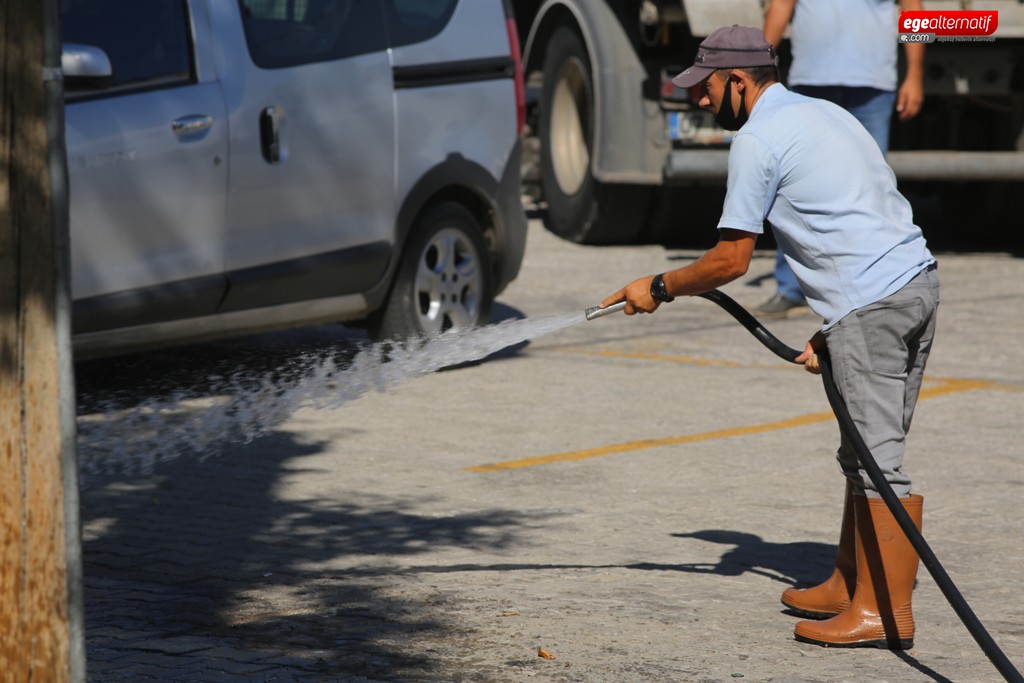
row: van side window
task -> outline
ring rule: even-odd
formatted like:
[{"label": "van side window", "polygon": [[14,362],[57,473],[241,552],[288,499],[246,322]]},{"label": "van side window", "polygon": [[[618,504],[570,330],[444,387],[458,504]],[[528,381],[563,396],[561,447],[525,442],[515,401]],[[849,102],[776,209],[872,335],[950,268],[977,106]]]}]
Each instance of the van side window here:
[{"label": "van side window", "polygon": [[239,0],[249,51],[254,63],[261,68],[272,69],[333,60],[386,50],[387,45],[383,17],[379,2],[364,0]]},{"label": "van side window", "polygon": [[104,49],[111,63],[114,87],[146,86],[187,81],[192,80],[192,57],[188,9],[184,0],[60,0],[63,42],[83,44]]},{"label": "van side window", "polygon": [[396,47],[424,41],[439,34],[447,24],[459,0],[385,0],[384,4],[386,13],[391,47]]}]

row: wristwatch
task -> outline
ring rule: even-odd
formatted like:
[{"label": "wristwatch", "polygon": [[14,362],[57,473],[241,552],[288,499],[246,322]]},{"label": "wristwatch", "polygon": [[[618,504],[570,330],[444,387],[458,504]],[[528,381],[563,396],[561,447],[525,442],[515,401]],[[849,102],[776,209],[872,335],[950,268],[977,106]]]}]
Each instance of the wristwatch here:
[{"label": "wristwatch", "polygon": [[666,303],[674,301],[674,297],[668,295],[665,283],[663,279],[664,273],[655,276],[652,281],[650,287],[650,294],[655,301]]}]

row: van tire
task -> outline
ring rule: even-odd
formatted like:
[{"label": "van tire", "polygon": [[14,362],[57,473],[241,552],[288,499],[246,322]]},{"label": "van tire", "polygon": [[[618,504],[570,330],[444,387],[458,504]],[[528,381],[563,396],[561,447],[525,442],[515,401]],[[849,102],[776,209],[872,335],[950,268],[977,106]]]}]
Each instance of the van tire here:
[{"label": "van tire", "polygon": [[489,319],[494,293],[493,267],[480,222],[466,207],[453,202],[446,202],[430,208],[416,220],[406,244],[391,290],[383,307],[368,319],[370,335],[379,340],[431,336],[453,329],[466,329],[486,323]]}]

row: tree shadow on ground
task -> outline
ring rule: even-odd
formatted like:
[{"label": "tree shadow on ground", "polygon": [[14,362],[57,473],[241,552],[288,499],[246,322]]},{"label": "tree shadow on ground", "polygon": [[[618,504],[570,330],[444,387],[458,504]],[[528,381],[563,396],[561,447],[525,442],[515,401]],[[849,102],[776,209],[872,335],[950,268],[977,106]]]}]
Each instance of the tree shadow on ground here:
[{"label": "tree shadow on ground", "polygon": [[[285,477],[317,478],[318,472],[303,469],[302,458],[322,451],[322,443],[302,443],[289,434],[275,433],[249,446],[232,448],[205,463],[186,457],[158,465],[153,475],[139,482],[107,477],[82,491],[83,549],[87,654],[91,681],[122,680],[217,680],[219,674],[244,676],[237,680],[316,681],[366,677],[372,680],[444,680],[442,659],[428,654],[466,636],[447,614],[444,596],[421,590],[409,598],[387,577],[358,570],[373,565],[375,556],[410,557],[445,546],[497,551],[513,543],[517,527],[528,521],[519,513],[501,510],[443,517],[423,516],[409,511],[422,501],[374,498],[340,501],[314,496],[298,499],[277,495]],[[423,639],[430,646],[409,646]]]}]

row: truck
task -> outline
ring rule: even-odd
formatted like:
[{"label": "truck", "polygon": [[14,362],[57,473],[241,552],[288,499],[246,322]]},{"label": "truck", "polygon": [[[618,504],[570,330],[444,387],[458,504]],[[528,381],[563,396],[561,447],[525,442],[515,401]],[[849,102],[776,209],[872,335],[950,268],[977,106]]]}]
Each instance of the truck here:
[{"label": "truck", "polygon": [[[528,106],[527,159],[523,170],[527,193],[546,205],[545,224],[552,232],[572,241],[588,244],[663,241],[679,230],[681,214],[693,219],[696,205],[687,198],[724,196],[729,137],[697,103],[698,94],[674,88],[671,78],[691,63],[699,43],[717,27],[734,24],[761,27],[768,0],[512,0],[523,51]],[[939,0],[923,2],[927,10],[985,9],[998,11],[998,28],[991,42],[936,42],[926,48],[925,105],[917,118],[893,126],[888,160],[904,190],[916,193],[937,217],[950,213],[941,203],[958,199],[981,209],[1019,194],[1024,168],[1024,0]],[[975,188],[984,183],[987,191],[968,200],[948,188]],[[788,39],[779,48],[783,79],[789,58]]]}]

